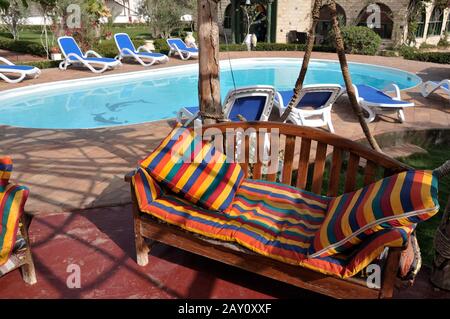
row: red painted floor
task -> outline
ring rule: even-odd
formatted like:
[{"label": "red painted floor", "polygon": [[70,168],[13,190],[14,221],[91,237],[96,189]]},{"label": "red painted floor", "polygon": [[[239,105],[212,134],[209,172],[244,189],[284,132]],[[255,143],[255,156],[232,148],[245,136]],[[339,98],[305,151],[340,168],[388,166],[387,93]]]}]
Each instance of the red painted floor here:
[{"label": "red painted floor", "polygon": [[[324,298],[315,294],[271,280],[185,252],[160,244],[154,246],[149,265],[141,267],[134,262],[134,254],[132,221],[129,205],[120,207],[95,209],[77,213],[69,213],[37,216],[33,220],[30,230],[34,258],[37,271],[38,283],[28,287],[21,279],[19,271],[11,272],[0,279],[0,298]],[[422,275],[414,288],[400,292],[397,297],[413,298],[422,297],[449,297],[449,295],[434,291]],[[81,273],[81,289],[68,289],[66,282],[69,275],[67,269],[70,264],[79,265]]]}]

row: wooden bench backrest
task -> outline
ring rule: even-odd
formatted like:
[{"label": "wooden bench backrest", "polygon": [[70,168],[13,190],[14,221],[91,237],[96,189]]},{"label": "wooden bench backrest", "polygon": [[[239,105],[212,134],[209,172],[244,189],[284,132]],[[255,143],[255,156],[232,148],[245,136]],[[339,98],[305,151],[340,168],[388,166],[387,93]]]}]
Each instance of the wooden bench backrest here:
[{"label": "wooden bench backrest", "polygon": [[[247,134],[240,135],[245,137],[240,139],[243,152],[240,163],[246,173],[247,178],[260,179],[265,179],[269,181],[275,181],[305,189],[315,193],[330,196],[336,196],[346,192],[350,192],[384,177],[409,169],[409,167],[381,153],[376,152],[361,144],[333,134],[314,128],[274,122],[228,122],[201,127],[205,136],[211,135],[218,136],[220,132],[226,145],[230,145],[230,140],[235,139],[231,145],[236,145],[236,132],[243,131]],[[278,173],[263,174],[263,164],[258,155],[252,159],[254,163],[250,163],[250,142],[255,139],[249,136],[256,136],[257,140],[263,141],[265,132],[279,136],[279,142],[280,160],[275,163],[280,168]],[[224,152],[228,149],[225,145]]]}]

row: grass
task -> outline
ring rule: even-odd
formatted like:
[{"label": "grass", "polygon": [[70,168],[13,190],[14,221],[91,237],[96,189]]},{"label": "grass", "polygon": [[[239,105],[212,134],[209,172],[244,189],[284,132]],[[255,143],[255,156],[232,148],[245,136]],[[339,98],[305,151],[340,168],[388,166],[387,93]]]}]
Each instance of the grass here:
[{"label": "grass", "polygon": [[[450,194],[450,182],[449,178],[444,178],[439,181],[439,194],[440,212],[430,219],[422,223],[419,223],[417,229],[417,234],[423,260],[424,264],[428,265],[432,264],[434,254],[433,243],[435,232],[441,220],[443,212]],[[398,158],[398,160],[417,169],[426,169],[435,168],[441,165],[446,159],[450,159],[450,147],[443,145],[434,145],[426,148],[429,154],[416,154],[406,157]]]},{"label": "grass", "polygon": [[[149,27],[145,25],[113,25],[111,29],[112,34],[121,32],[125,32],[129,34],[131,38],[151,39],[152,38],[149,32]],[[30,41],[38,43],[41,43],[40,36],[41,38],[41,30],[35,27],[31,28],[24,27],[20,32],[19,35],[20,40],[26,41]],[[3,30],[0,34],[0,37],[12,39],[11,34]],[[48,30],[49,37],[53,36],[50,30]]]}]

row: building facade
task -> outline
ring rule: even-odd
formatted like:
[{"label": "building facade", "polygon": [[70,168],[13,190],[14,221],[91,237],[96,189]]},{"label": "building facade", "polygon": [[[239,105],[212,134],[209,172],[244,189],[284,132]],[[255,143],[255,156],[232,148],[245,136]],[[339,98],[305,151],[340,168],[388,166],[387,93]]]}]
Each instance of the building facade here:
[{"label": "building facade", "polygon": [[[221,0],[219,7],[219,16],[222,33],[227,35],[230,42],[241,43],[247,31],[246,24],[246,17],[243,11],[246,6],[258,4],[263,8],[265,17],[264,26],[266,30],[261,33],[264,42],[286,43],[291,39],[291,35],[295,32],[304,33],[308,31],[312,22],[311,12],[314,0]],[[338,16],[342,25],[371,25],[374,31],[380,35],[385,45],[391,45],[404,43],[408,33],[408,8],[411,0],[382,0],[376,1],[362,0],[336,0]],[[450,30],[450,7],[443,7],[434,0],[427,3],[425,10],[421,13],[417,24],[416,45],[424,43],[436,45]],[[319,24],[316,30],[317,43],[323,42],[331,28],[331,17],[328,7],[322,7],[320,14]]]}]

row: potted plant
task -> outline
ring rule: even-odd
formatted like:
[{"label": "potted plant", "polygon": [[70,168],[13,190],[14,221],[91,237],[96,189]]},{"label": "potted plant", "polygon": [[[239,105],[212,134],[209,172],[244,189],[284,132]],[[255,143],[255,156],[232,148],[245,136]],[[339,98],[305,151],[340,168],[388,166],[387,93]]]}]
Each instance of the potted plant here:
[{"label": "potted plant", "polygon": [[51,60],[62,60],[62,56],[60,51],[58,47],[56,46],[54,46],[50,48]]}]

